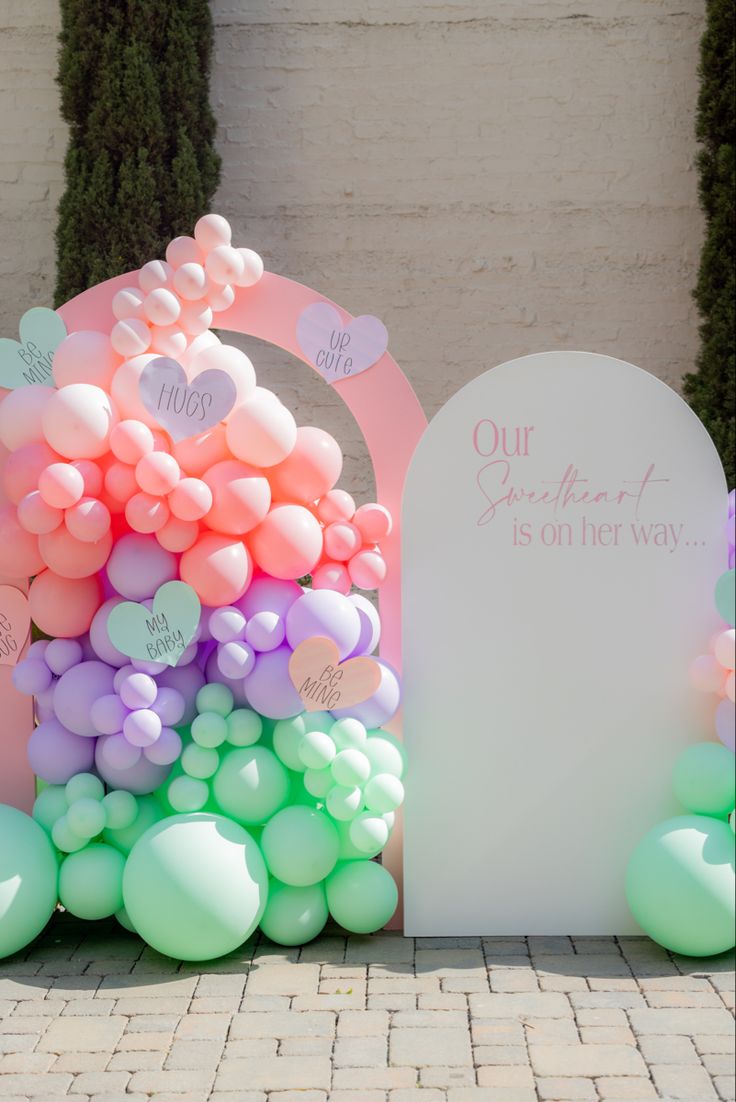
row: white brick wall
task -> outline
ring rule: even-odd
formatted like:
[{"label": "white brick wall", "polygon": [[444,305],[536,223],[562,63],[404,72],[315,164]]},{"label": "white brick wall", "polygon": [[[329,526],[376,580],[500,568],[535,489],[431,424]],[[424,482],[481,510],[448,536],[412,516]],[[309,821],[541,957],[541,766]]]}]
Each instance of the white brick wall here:
[{"label": "white brick wall", "polygon": [[[698,323],[691,299],[702,229],[697,206],[693,117],[703,0],[316,0],[213,0],[217,32],[212,94],[220,125],[223,178],[216,205],[273,269],[310,284],[353,311],[378,313],[389,327],[392,351],[411,379],[430,416],[458,386],[493,364],[532,351],[565,347],[603,352],[631,360],[675,385],[694,360]],[[57,17],[55,0],[4,0],[0,64],[2,164],[0,302],[3,333],[10,333],[25,305],[51,299],[54,210],[59,196],[63,142],[54,83]],[[351,418],[321,381],[277,353],[246,341],[262,374],[302,416],[335,431],[350,458],[345,483],[366,490],[364,452]]]}]

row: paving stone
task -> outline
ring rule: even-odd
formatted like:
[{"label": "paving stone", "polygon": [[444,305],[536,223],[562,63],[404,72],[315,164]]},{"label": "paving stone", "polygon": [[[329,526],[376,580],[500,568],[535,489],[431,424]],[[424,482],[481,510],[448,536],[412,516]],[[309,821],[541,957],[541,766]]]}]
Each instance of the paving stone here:
[{"label": "paving stone", "polygon": [[350,995],[323,994],[301,995],[294,997],[291,1004],[294,1011],[324,1011],[328,1010],[338,1012],[347,1009],[360,1009],[364,1007],[366,1000],[362,993]]},{"label": "paving stone", "polygon": [[191,1000],[187,997],[157,997],[152,995],[147,998],[117,998],[113,1011],[113,1016],[120,1015],[131,1017],[142,1014],[174,1015],[180,1017],[188,1012]]},{"label": "paving stone", "polygon": [[39,1073],[48,1071],[55,1062],[56,1057],[53,1053],[35,1052],[16,1052],[0,1055],[0,1075],[15,1073]]},{"label": "paving stone", "polygon": [[289,1009],[292,1000],[287,996],[263,995],[256,995],[248,994],[246,989],[246,993],[241,1003],[240,1008],[240,1012],[269,1012]]},{"label": "paving stone", "polygon": [[646,1003],[642,994],[630,992],[604,991],[591,991],[590,993],[574,992],[569,995],[570,1001],[575,1010],[582,1009],[604,1009],[608,1008],[631,1009],[646,1008]]},{"label": "paving stone", "polygon": [[613,977],[631,977],[631,970],[625,958],[619,954],[567,954],[556,956],[532,952],[532,957],[535,969],[541,974],[558,974],[568,976],[586,976],[602,978]]},{"label": "paving stone", "polygon": [[495,1087],[480,1086],[476,1087],[460,1087],[449,1090],[447,1096],[448,1102],[536,1102],[536,1092],[530,1088],[508,1087]]},{"label": "paving stone", "polygon": [[70,1094],[103,1095],[109,1095],[115,1093],[124,1094],[132,1075],[126,1071],[91,1071],[83,1072],[76,1076],[70,1088]]},{"label": "paving stone", "polygon": [[[52,1070],[56,1072],[68,1072],[75,1074],[86,1071],[104,1071],[110,1063],[110,1052],[98,1052],[96,1053],[63,1053],[56,1057]],[[163,1061],[163,1052],[159,1058]]]},{"label": "paving stone", "polygon": [[0,1034],[0,1054],[4,1054],[29,1051],[34,1048],[38,1038],[38,1034],[32,1033],[22,1034]]},{"label": "paving stone", "polygon": [[599,1008],[597,1009],[581,1009],[576,1012],[576,1018],[579,1026],[628,1026],[628,1018],[623,1010],[614,1008]]},{"label": "paving stone", "polygon": [[304,1038],[293,1037],[295,1038],[286,1038],[278,1043],[278,1056],[317,1056],[331,1058],[333,1050],[333,1038],[310,1037]]},{"label": "paving stone", "polygon": [[165,1067],[168,1070],[215,1069],[219,1063],[224,1045],[224,1040],[175,1040],[166,1056]]},{"label": "paving stone", "polygon": [[[129,1082],[129,1090],[148,1094],[157,1095],[164,1092],[173,1094],[199,1091],[208,1092],[212,1084],[213,1074],[210,1070],[203,1069],[175,1070],[165,1070],[134,1072]],[[236,1086],[236,1090],[243,1085],[242,1079]]]},{"label": "paving stone", "polygon": [[538,980],[538,985],[541,990],[546,991],[558,991],[562,992],[585,991],[589,990],[588,980],[582,977],[547,973],[539,975]]},{"label": "paving stone", "polygon": [[194,993],[196,998],[230,996],[242,997],[245,988],[247,976],[245,974],[228,973],[224,974],[206,974],[201,976],[196,984],[196,988]]},{"label": "paving stone", "polygon": [[386,962],[393,961],[413,961],[415,950],[413,939],[403,937],[399,935],[372,935],[364,937],[353,936],[348,939],[345,955],[345,962],[359,964],[373,964],[380,961]]},{"label": "paving stone", "polygon": [[356,1011],[346,1010],[339,1013],[337,1021],[337,1038],[347,1037],[378,1036],[387,1036],[389,1025],[389,1016],[387,1011],[372,1011],[362,1010]]},{"label": "paving stone", "polygon": [[385,1010],[392,1011],[410,1009],[416,1009],[417,1001],[417,996],[404,993],[398,993],[391,995],[369,995],[367,999],[367,1008],[373,1010]]},{"label": "paving stone", "polygon": [[527,1043],[522,1023],[511,1018],[503,1018],[501,1019],[471,1019],[471,1038],[474,1045],[492,1045],[499,1044],[522,1045]]},{"label": "paving stone", "polygon": [[580,1028],[580,1039],[585,1044],[636,1044],[636,1039],[629,1027],[613,1026],[587,1026]]},{"label": "paving stone", "polygon": [[695,1034],[693,1038],[697,1051],[702,1054],[707,1053],[728,1053],[732,1054],[736,1053],[736,1038],[733,1034],[727,1035],[701,1035]]},{"label": "paving stone", "polygon": [[488,1065],[498,1066],[511,1065],[519,1065],[526,1066],[530,1063],[526,1046],[500,1045],[483,1045],[474,1047],[473,1052],[474,1061],[477,1066]]},{"label": "paving stone", "polygon": [[324,936],[315,941],[302,947],[299,956],[299,963],[309,963],[330,964],[344,961],[346,937],[336,937]]},{"label": "paving stone", "polygon": [[441,992],[426,993],[422,992],[417,995],[417,1008],[420,1010],[451,1010],[458,1009],[467,1013],[467,999],[464,993],[439,991]]},{"label": "paving stone", "polygon": [[475,1086],[476,1082],[475,1068],[471,1067],[460,1068],[456,1067],[428,1067],[419,1069],[419,1086],[424,1087],[431,1087],[448,1088],[462,1086]]},{"label": "paving stone", "polygon": [[732,1075],[734,1071],[734,1062],[732,1056],[728,1054],[707,1054],[702,1057],[702,1063],[705,1068],[711,1077]]},{"label": "paving stone", "polygon": [[392,1028],[437,1028],[441,1029],[446,1028],[467,1029],[467,1014],[463,1011],[430,1011],[407,1010],[394,1013],[392,1020]]},{"label": "paving stone", "polygon": [[27,976],[9,976],[5,978],[0,978],[0,999],[16,1001],[35,1000],[45,1000],[49,985],[47,979],[29,975]]},{"label": "paving stone", "polygon": [[567,997],[560,993],[532,992],[533,993],[510,994],[492,993],[485,995],[471,995],[469,1001],[471,1016],[482,1018],[518,1017],[522,1016],[555,1018],[572,1016],[572,1009]]},{"label": "paving stone", "polygon": [[627,1045],[564,1045],[560,1046],[546,1045],[537,1045],[530,1042],[529,1049],[532,1067],[539,1076],[555,1076],[568,1075],[577,1076],[646,1075],[647,1070],[640,1054],[634,1047]]},{"label": "paving stone", "polygon": [[45,1072],[40,1074],[10,1074],[0,1077],[0,1095],[16,1095],[20,1097],[43,1095],[65,1095],[73,1082],[73,1075],[66,1073]]},{"label": "paving stone", "polygon": [[526,1028],[526,1039],[529,1043],[540,1044],[576,1044],[580,1043],[579,1031],[573,1018],[567,1018],[549,1019],[524,1017],[523,1021]]},{"label": "paving stone", "polygon": [[329,1102],[385,1102],[386,1098],[386,1091],[377,1089],[351,1090],[333,1089],[329,1095]]},{"label": "paving stone", "polygon": [[330,1012],[292,1013],[288,1012],[270,1013],[258,1013],[252,1012],[233,1016],[229,1035],[231,1039],[263,1037],[272,1037],[281,1038],[293,1036],[332,1036],[335,1028],[336,1015]]},{"label": "paving stone", "polygon": [[180,1017],[172,1015],[148,1015],[144,1014],[130,1017],[126,1029],[127,1032],[161,1032],[172,1031],[176,1028]]},{"label": "paving stone", "polygon": [[308,1091],[299,1090],[295,1091],[289,1090],[270,1092],[269,1097],[269,1102],[326,1102],[327,1097],[326,1092],[317,1090],[306,1090]]},{"label": "paving stone", "polygon": [[633,1009],[630,1013],[630,1020],[635,1033],[639,1035],[656,1034],[663,1035],[733,1034],[733,1020],[728,1011],[716,1009]]},{"label": "paving stone", "polygon": [[248,994],[283,995],[291,996],[316,993],[319,981],[319,966],[308,964],[299,965],[293,964],[269,964],[271,965],[257,967],[248,975],[247,988]]},{"label": "paving stone", "polygon": [[700,1060],[692,1040],[688,1037],[682,1036],[654,1036],[644,1036],[639,1039],[639,1047],[645,1060],[649,1064],[675,1064],[679,1065],[692,1064],[698,1065]]},{"label": "paving stone", "polygon": [[[275,1038],[253,1038],[248,1040],[227,1041],[224,1048],[222,1058],[224,1062],[230,1059],[251,1059],[264,1056],[277,1056],[280,1041]],[[326,1040],[331,1042],[331,1038],[324,1038]]]},{"label": "paving stone", "polygon": [[491,991],[502,992],[508,993],[534,991],[539,991],[539,982],[536,974],[532,968],[524,969],[493,969],[490,976]]},{"label": "paving stone", "polygon": [[116,1047],[118,1051],[167,1051],[172,1039],[172,1034],[168,1032],[145,1031],[145,1032],[126,1033],[120,1039]]},{"label": "paving stone", "polygon": [[176,1026],[175,1034],[177,1039],[187,1039],[203,1041],[224,1041],[228,1034],[233,1015],[228,1014],[215,1014],[211,1015],[184,1016]]},{"label": "paving stone", "polygon": [[731,1076],[718,1076],[713,1081],[713,1085],[720,1099],[724,1100],[724,1102],[732,1102],[736,1097],[736,1077]]},{"label": "paving stone", "polygon": [[390,1067],[370,1068],[361,1067],[355,1068],[335,1068],[333,1075],[332,1089],[375,1089],[388,1090],[415,1086],[417,1082],[417,1072],[415,1068],[407,1067]]},{"label": "paving stone", "polygon": [[369,1067],[382,1066],[388,1064],[388,1043],[386,1035],[338,1037],[334,1050],[334,1063],[336,1067],[356,1067],[365,1066]]},{"label": "paving stone", "polygon": [[621,950],[616,938],[612,937],[586,936],[573,936],[572,939],[576,953],[583,955],[586,954],[599,954],[603,955],[620,954]]},{"label": "paving stone", "polygon": [[[596,1086],[600,1097],[608,1102],[644,1102],[659,1097],[650,1080],[643,1077],[619,1077],[613,1076],[596,1079]],[[689,1102],[697,1102],[694,1098]]]},{"label": "paving stone", "polygon": [[83,1026],[73,1018],[61,1018],[52,1020],[37,1046],[39,1051],[59,1053],[64,1052],[89,1052],[113,1050],[123,1034],[125,1023],[121,1018],[107,1017],[86,1019]]},{"label": "paving stone", "polygon": [[415,962],[417,974],[427,972],[443,974],[478,970],[485,972],[486,964],[484,955],[480,947],[470,948],[416,949]]},{"label": "paving stone", "polygon": [[598,1097],[594,1084],[591,1079],[575,1077],[547,1077],[537,1079],[536,1085],[539,1097],[544,1102],[549,1099],[553,1102],[595,1102]]},{"label": "paving stone", "polygon": [[723,999],[714,990],[708,991],[650,991],[646,993],[646,999],[649,1006],[655,1008],[681,1007],[692,1008],[723,1008]]},{"label": "paving stone", "polygon": [[75,999],[62,1005],[61,1016],[65,1016],[86,1017],[93,1016],[97,1017],[111,1014],[115,1006],[115,1001],[111,999],[88,998],[90,999]]},{"label": "paving stone", "polygon": [[249,1088],[261,1088],[269,1091],[289,1089],[317,1089],[328,1090],[330,1086],[331,1072],[329,1058],[277,1056],[252,1060],[233,1060],[221,1065],[214,1085],[217,1091],[239,1089],[247,1083]]},{"label": "paving stone", "polygon": [[452,1028],[432,1026],[431,1028],[392,1028],[389,1038],[389,1063],[394,1066],[409,1065],[415,1067],[437,1065],[441,1066],[464,1065],[472,1063],[472,1057],[469,1032],[467,1028]]},{"label": "paving stone", "polygon": [[158,1070],[162,1068],[166,1054],[166,1050],[160,1051],[133,1050],[118,1052],[113,1054],[107,1065],[107,1071],[124,1071],[133,1072],[143,1070]]},{"label": "paving stone", "polygon": [[571,937],[553,936],[531,936],[526,939],[531,956],[546,955],[574,954],[574,946]]},{"label": "paving stone", "polygon": [[[407,1089],[398,1089],[389,1091],[389,1102],[417,1102],[417,1095],[416,1088],[409,1088]],[[421,1102],[445,1102],[446,1096],[445,1091],[440,1089],[426,1088],[421,1091]]]},{"label": "paving stone", "polygon": [[492,1067],[486,1066],[477,1069],[478,1084],[485,1087],[510,1088],[534,1089],[534,1080],[532,1071],[529,1067],[511,1066]]}]

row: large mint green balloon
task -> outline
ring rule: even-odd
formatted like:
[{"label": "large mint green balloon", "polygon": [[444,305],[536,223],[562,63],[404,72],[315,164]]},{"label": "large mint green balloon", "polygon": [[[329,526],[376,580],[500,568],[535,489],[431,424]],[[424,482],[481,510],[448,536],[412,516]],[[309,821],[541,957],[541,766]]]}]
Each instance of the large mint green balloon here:
[{"label": "large mint green balloon", "polygon": [[736,570],[732,569],[720,576],[715,586],[715,604],[720,616],[732,627],[736,626]]},{"label": "large mint green balloon", "polygon": [[260,745],[235,749],[225,755],[212,782],[214,796],[221,810],[241,824],[248,825],[264,823],[286,803],[290,788],[289,776],[285,768],[272,751]]},{"label": "large mint green balloon", "polygon": [[678,758],[673,771],[673,790],[678,801],[690,812],[718,817],[729,814],[734,808],[736,800],[736,773],[734,767],[734,752],[720,743],[703,742],[687,748]]},{"label": "large mint green balloon", "polygon": [[287,946],[302,945],[314,939],[323,929],[329,916],[324,888],[322,884],[299,887],[284,884],[276,880],[271,880],[267,905],[260,923],[261,930],[274,942]]},{"label": "large mint green balloon", "polygon": [[10,955],[23,948],[37,936],[47,923],[56,906],[57,898],[58,864],[54,850],[45,831],[33,818],[12,807],[0,804],[0,958]]},{"label": "large mint green balloon", "polygon": [[122,882],[125,858],[121,852],[110,845],[96,843],[70,854],[62,863],[59,875],[59,898],[64,907],[74,916],[88,920],[97,920],[112,916],[123,907]]},{"label": "large mint green balloon", "polygon": [[260,850],[251,836],[238,824],[220,815],[193,813],[172,816],[152,826],[134,845],[126,864],[123,880],[124,906],[130,921],[139,935],[158,951],[173,958],[198,961],[216,958],[234,950],[247,939],[259,923],[267,901],[268,875]]},{"label": "large mint green balloon", "polygon": [[352,933],[372,933],[385,925],[395,912],[398,901],[398,892],[395,882],[386,868],[368,859],[350,861],[340,864],[326,881],[326,893],[329,910],[336,922]]},{"label": "large mint green balloon", "polygon": [[734,946],[735,893],[734,861],[735,839],[728,823],[707,816],[687,815],[668,820],[653,828],[641,841],[630,859],[626,879],[626,893],[629,906],[637,922],[650,937],[671,951],[697,957],[720,953]]},{"label": "large mint green balloon", "polygon": [[288,885],[297,886],[308,886],[325,879],[334,868],[338,859],[339,841],[337,832],[333,824],[323,812],[301,805],[295,805],[283,809],[271,818],[264,828],[261,842],[263,854],[271,875]]}]

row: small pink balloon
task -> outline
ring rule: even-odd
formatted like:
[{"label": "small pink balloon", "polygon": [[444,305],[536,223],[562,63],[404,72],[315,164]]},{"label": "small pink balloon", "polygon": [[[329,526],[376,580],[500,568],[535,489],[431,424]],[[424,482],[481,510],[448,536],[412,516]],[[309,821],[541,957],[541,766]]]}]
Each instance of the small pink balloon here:
[{"label": "small pink balloon", "polygon": [[221,286],[214,284],[207,294],[206,301],[215,313],[228,309],[234,301],[235,297],[235,292],[231,284],[226,284]]},{"label": "small pink balloon", "polygon": [[353,523],[359,530],[366,543],[377,543],[389,535],[392,529],[392,520],[390,512],[384,507],[375,503],[370,503],[362,506],[357,510],[353,519]]},{"label": "small pink balloon", "polygon": [[229,417],[226,432],[227,443],[233,455],[245,462],[261,467],[271,467],[283,461],[293,450],[297,437],[297,426],[292,414],[280,403],[253,397],[235,409]]},{"label": "small pink balloon", "polygon": [[322,589],[333,590],[345,595],[349,593],[352,585],[349,573],[344,563],[328,561],[316,567],[312,574],[312,588],[317,590]]},{"label": "small pink balloon", "polygon": [[210,213],[201,217],[195,225],[194,236],[196,243],[205,254],[221,245],[230,245],[232,237],[231,227],[225,218],[217,214]]},{"label": "small pink balloon", "polygon": [[234,283],[244,275],[244,261],[238,250],[229,245],[222,244],[217,246],[208,253],[205,263],[205,270],[208,277],[216,284],[223,285]]},{"label": "small pink balloon", "polygon": [[112,300],[112,312],[117,320],[138,319],[143,320],[143,303],[145,295],[138,287],[128,287],[122,289],[115,294]]},{"label": "small pink balloon", "polygon": [[153,327],[151,347],[158,355],[178,359],[187,348],[188,338],[184,331],[177,325],[160,326]]},{"label": "small pink balloon", "polygon": [[82,459],[80,460],[74,460],[72,464],[82,475],[84,487],[84,495],[90,497],[98,497],[102,491],[103,487],[103,473],[98,463],[90,459]]},{"label": "small pink balloon", "polygon": [[166,249],[166,261],[175,270],[188,263],[200,264],[204,258],[204,253],[193,237],[187,236],[177,236],[170,241]]},{"label": "small pink balloon", "polygon": [[350,559],[362,547],[362,535],[356,526],[345,520],[328,525],[324,533],[324,542],[325,554],[335,561],[344,562]]},{"label": "small pink balloon", "polygon": [[203,480],[191,477],[181,479],[171,491],[168,498],[169,507],[173,516],[184,521],[194,521],[199,520],[206,516],[212,506],[213,500],[213,493],[209,485]]},{"label": "small pink balloon", "polygon": [[104,477],[104,486],[106,491],[120,502],[127,502],[138,490],[138,485],[135,476],[134,468],[121,462],[114,462],[108,468]]},{"label": "small pink balloon", "polygon": [[133,531],[146,534],[158,532],[168,521],[170,514],[168,506],[164,498],[142,492],[138,492],[131,497],[126,504],[125,513],[126,520]]},{"label": "small pink balloon", "polygon": [[259,254],[248,248],[238,248],[237,250],[243,261],[243,273],[235,282],[238,287],[248,287],[252,286],[262,278],[264,271],[264,264],[262,259]]},{"label": "small pink balloon", "polygon": [[202,535],[194,546],[184,552],[180,561],[180,575],[182,580],[192,586],[203,604],[212,607],[233,604],[247,589],[252,573],[252,565],[249,554],[241,540],[213,532],[209,532]]},{"label": "small pink balloon", "polygon": [[204,371],[214,369],[223,371],[232,378],[236,386],[236,399],[233,409],[246,401],[251,395],[255,387],[256,381],[255,371],[249,358],[239,349],[233,346],[218,343],[204,348],[190,362],[187,373],[192,381]]},{"label": "small pink balloon", "polygon": [[173,285],[176,292],[181,298],[187,301],[196,301],[201,299],[208,288],[208,278],[203,265],[197,262],[185,262],[175,272],[173,278]]},{"label": "small pink balloon", "polygon": [[280,579],[297,579],[311,572],[321,557],[323,546],[322,530],[316,518],[306,509],[299,505],[283,504],[273,507],[263,521],[249,536],[249,545],[258,566],[273,577]]},{"label": "small pink balloon", "polygon": [[28,494],[18,503],[17,512],[18,523],[28,532],[39,535],[51,532],[63,522],[64,515],[62,510],[51,506],[46,503],[37,489]]},{"label": "small pink balloon", "polygon": [[195,544],[200,534],[200,528],[196,522],[184,520],[171,516],[159,531],[155,533],[157,540],[162,547],[172,552],[179,553],[187,550]]},{"label": "small pink balloon", "polygon": [[173,454],[182,470],[193,476],[201,476],[207,469],[224,460],[230,458],[229,450],[226,442],[225,425],[220,424],[198,436],[193,437],[173,444]]},{"label": "small pink balloon", "polygon": [[143,304],[144,313],[147,320],[154,326],[168,326],[177,321],[180,313],[180,303],[176,295],[166,287],[158,287],[147,294]]},{"label": "small pink balloon", "polygon": [[139,460],[135,469],[135,477],[140,489],[147,493],[157,496],[164,496],[174,489],[180,479],[180,469],[174,457],[164,451],[152,451]]},{"label": "small pink balloon", "polygon": [[110,340],[114,350],[120,355],[128,359],[145,353],[151,347],[151,331],[143,319],[133,317],[128,319],[117,321],[111,331]]},{"label": "small pink balloon", "polygon": [[317,514],[320,520],[326,525],[342,521],[350,521],[354,516],[356,509],[354,500],[350,494],[340,489],[332,489],[320,499],[317,506]]},{"label": "small pink balloon", "polygon": [[357,588],[366,590],[377,588],[385,579],[387,571],[386,563],[381,554],[376,550],[360,550],[349,562],[348,569],[352,582]]},{"label": "small pink balloon", "polygon": [[57,388],[75,383],[88,383],[108,392],[114,372],[120,364],[120,354],[116,352],[111,343],[110,337],[103,333],[89,330],[73,332],[67,336],[55,350],[53,360],[53,374]]},{"label": "small pink balloon", "polygon": [[111,523],[111,516],[109,511],[103,503],[95,498],[83,497],[79,502],[66,510],[64,518],[67,529],[75,538],[85,543],[89,542],[94,543],[102,539],[110,529]]},{"label": "small pink balloon", "polygon": [[268,474],[275,501],[310,503],[321,498],[331,490],[339,478],[342,468],[342,454],[338,444],[330,434],[316,427],[308,426],[298,428],[296,444],[288,457],[281,463],[269,469]]},{"label": "small pink balloon", "polygon": [[270,506],[271,496],[269,483],[260,470],[236,460],[227,460],[211,468],[202,476],[212,495],[213,503],[205,518],[206,525],[216,531],[231,535],[242,535],[252,530],[264,519]]},{"label": "small pink balloon", "polygon": [[84,481],[82,473],[69,463],[55,463],[44,469],[39,478],[39,491],[44,501],[49,505],[58,509],[63,509],[73,505],[80,500],[84,492]]},{"label": "small pink balloon", "polygon": [[191,302],[185,304],[182,308],[178,323],[182,330],[190,337],[196,337],[206,332],[213,323],[213,312],[211,306],[205,302]]},{"label": "small pink balloon", "polygon": [[47,407],[58,393],[51,387],[36,385],[25,385],[10,391],[0,403],[0,442],[11,452],[26,445],[42,441],[46,435],[43,426],[43,416]]},{"label": "small pink balloon", "polygon": [[144,264],[139,272],[138,279],[139,284],[142,290],[148,293],[160,287],[170,286],[173,275],[173,269],[167,262],[160,260],[154,260]]},{"label": "small pink balloon", "polygon": [[59,576],[71,579],[82,579],[93,575],[103,568],[109,556],[112,546],[112,537],[109,531],[94,543],[84,542],[74,536],[63,524],[53,531],[39,537],[39,550],[46,565]]},{"label": "small pink balloon", "polygon": [[108,394],[99,387],[82,383],[77,383],[63,387],[55,393],[45,406],[42,418],[43,431],[47,441],[60,455],[73,459],[102,457],[108,451],[110,433],[118,419],[117,412]]},{"label": "small pink balloon", "polygon": [[154,449],[154,439],[150,428],[140,421],[132,419],[126,419],[118,423],[113,429],[110,435],[110,447],[114,456],[123,463],[133,465]]},{"label": "small pink balloon", "polygon": [[736,675],[732,670],[726,679],[725,686],[725,696],[732,702],[736,701]]},{"label": "small pink balloon", "polygon": [[0,465],[0,476],[5,493],[11,502],[18,504],[23,497],[37,489],[41,472],[52,463],[59,461],[60,457],[44,442],[36,442],[23,445],[9,454]]}]

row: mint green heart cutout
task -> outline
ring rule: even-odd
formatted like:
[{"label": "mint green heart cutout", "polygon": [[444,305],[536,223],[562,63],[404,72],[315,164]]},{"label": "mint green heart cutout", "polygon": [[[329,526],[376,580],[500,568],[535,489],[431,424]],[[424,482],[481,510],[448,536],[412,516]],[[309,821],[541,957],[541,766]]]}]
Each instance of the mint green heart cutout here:
[{"label": "mint green heart cutout", "polygon": [[176,666],[181,655],[193,638],[199,624],[201,612],[201,603],[195,591],[187,584],[180,581],[171,581],[161,586],[154,595],[152,611],[140,603],[126,601],[113,608],[107,620],[107,630],[111,643],[125,655],[139,660],[165,663],[170,666]]},{"label": "mint green heart cutout", "polygon": [[67,335],[67,329],[60,315],[53,310],[45,307],[33,307],[22,316],[19,325],[20,342],[10,338],[0,338],[0,387],[14,389],[28,385],[55,386],[52,370],[53,354],[60,343]]}]

